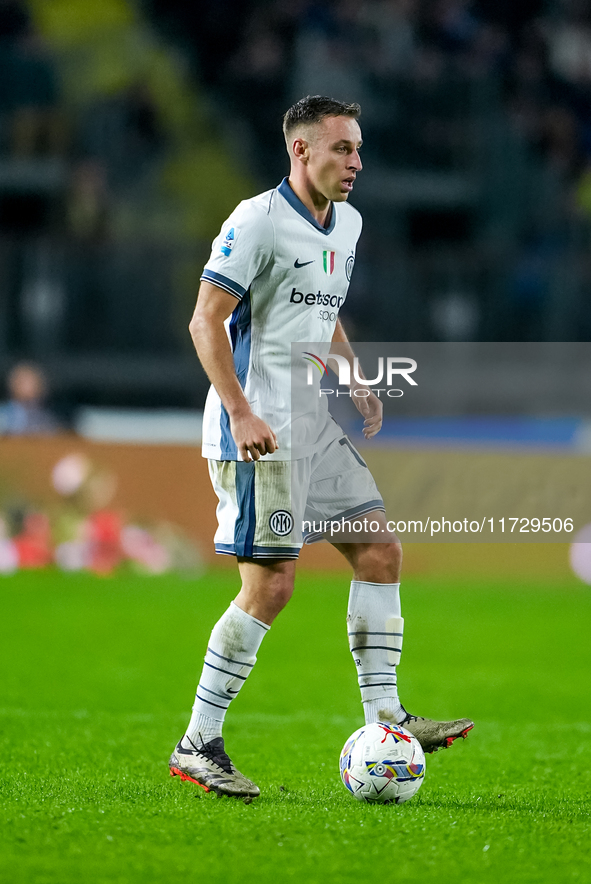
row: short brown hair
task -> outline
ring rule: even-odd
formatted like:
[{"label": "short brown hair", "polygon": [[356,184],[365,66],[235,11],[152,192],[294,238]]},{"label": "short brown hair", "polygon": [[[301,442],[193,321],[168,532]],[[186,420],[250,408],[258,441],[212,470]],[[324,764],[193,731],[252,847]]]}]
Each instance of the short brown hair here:
[{"label": "short brown hair", "polygon": [[316,95],[317,96],[307,96],[301,99],[288,109],[283,118],[283,131],[286,138],[300,124],[308,125],[318,123],[327,117],[340,116],[345,116],[356,120],[360,116],[361,110],[359,103],[345,103],[328,97]]}]

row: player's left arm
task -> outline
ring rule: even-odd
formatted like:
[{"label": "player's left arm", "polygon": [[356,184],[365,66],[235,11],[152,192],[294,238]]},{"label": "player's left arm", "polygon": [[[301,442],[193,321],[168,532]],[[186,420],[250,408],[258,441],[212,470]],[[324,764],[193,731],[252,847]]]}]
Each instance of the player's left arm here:
[{"label": "player's left arm", "polygon": [[[355,405],[364,418],[364,425],[363,434],[366,439],[370,439],[381,430],[383,418],[383,405],[380,399],[372,392],[371,388],[356,381],[353,371],[353,363],[355,355],[340,319],[338,318],[333,336],[332,342],[339,345],[338,353],[345,356],[351,367],[351,392]],[[358,390],[369,391],[369,395],[355,396],[355,391]],[[361,368],[358,373],[364,378]]]}]

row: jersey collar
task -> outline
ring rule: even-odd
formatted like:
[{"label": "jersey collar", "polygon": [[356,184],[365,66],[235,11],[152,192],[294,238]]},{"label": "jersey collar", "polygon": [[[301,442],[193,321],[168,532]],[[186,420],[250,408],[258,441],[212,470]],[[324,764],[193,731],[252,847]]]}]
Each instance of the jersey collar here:
[{"label": "jersey collar", "polygon": [[278,191],[299,214],[319,231],[326,235],[330,234],[334,229],[336,222],[336,213],[334,203],[331,203],[331,219],[327,228],[322,227],[292,189],[286,176],[278,187]]}]

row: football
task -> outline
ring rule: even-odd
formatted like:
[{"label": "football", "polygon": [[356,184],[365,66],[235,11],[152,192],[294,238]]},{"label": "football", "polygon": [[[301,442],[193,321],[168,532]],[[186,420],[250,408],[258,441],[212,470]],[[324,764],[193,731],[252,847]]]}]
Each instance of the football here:
[{"label": "football", "polygon": [[357,729],[346,742],[340,755],[340,774],[344,785],[357,800],[372,803],[388,804],[392,803],[399,804],[409,800],[416,794],[424,780],[426,763],[424,753],[417,739],[401,726],[377,722]]}]

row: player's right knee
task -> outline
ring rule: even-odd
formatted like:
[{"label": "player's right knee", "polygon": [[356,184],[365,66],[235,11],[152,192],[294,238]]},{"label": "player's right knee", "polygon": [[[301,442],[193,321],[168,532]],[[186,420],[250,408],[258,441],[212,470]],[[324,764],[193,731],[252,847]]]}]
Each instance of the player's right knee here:
[{"label": "player's right knee", "polygon": [[278,610],[282,610],[290,600],[293,593],[293,582],[284,582],[271,587],[267,591],[267,597],[275,606]]}]

